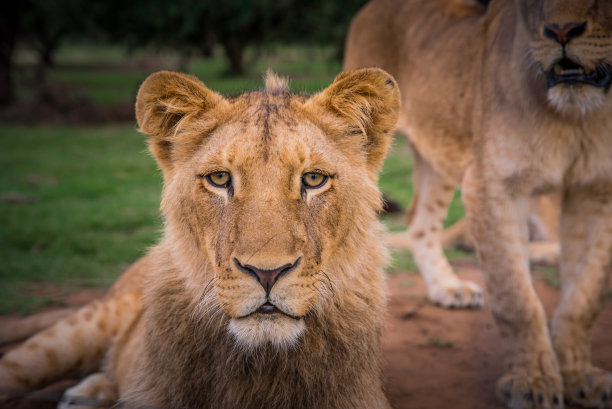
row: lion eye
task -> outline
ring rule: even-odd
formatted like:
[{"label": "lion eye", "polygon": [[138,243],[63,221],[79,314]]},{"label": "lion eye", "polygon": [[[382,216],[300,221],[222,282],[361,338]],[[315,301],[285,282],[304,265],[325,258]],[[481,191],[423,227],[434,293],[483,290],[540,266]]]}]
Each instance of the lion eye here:
[{"label": "lion eye", "polygon": [[231,181],[231,175],[227,172],[215,172],[207,175],[206,174],[206,178],[210,184],[216,187],[222,188],[226,188],[230,185]]},{"label": "lion eye", "polygon": [[314,172],[311,172],[303,174],[302,179],[303,185],[307,188],[318,188],[323,186],[328,180],[328,176],[320,173]]}]

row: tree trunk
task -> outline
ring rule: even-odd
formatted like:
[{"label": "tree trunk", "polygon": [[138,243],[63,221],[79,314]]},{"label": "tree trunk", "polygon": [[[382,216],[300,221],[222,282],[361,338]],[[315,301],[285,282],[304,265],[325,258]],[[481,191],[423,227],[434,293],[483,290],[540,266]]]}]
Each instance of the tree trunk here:
[{"label": "tree trunk", "polygon": [[243,57],[243,53],[244,49],[242,43],[234,39],[230,39],[223,43],[224,50],[229,63],[230,63],[230,74],[240,75],[244,73]]},{"label": "tree trunk", "polygon": [[0,106],[7,106],[14,102],[15,97],[15,93],[12,75],[12,50],[7,48],[3,38],[2,41],[0,55]]},{"label": "tree trunk", "polygon": [[6,106],[14,102],[15,96],[15,89],[12,75],[13,65],[13,56],[17,35],[21,13],[21,9],[20,2],[16,2],[6,1],[0,9],[0,106]]},{"label": "tree trunk", "polygon": [[39,39],[40,45],[38,55],[38,62],[35,74],[35,81],[38,86],[44,85],[46,82],[47,72],[54,66],[55,58],[54,60],[55,54],[60,45],[61,34],[57,33],[56,35],[48,39]]},{"label": "tree trunk", "polygon": [[47,73],[55,64],[55,55],[65,35],[69,32],[69,28],[65,25],[56,25],[42,18],[36,21],[34,34],[36,38],[38,53],[38,63],[35,74],[36,85],[41,86],[45,84]]},{"label": "tree trunk", "polygon": [[40,56],[41,57],[41,61],[45,66],[49,68],[53,67],[55,62],[55,58],[54,58],[57,47],[57,42],[52,42],[54,43],[47,44],[43,49]]}]

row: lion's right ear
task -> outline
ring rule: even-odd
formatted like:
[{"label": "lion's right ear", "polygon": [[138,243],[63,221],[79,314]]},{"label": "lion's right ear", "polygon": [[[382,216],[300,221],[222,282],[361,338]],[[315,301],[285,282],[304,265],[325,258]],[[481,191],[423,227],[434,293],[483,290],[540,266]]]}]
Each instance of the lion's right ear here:
[{"label": "lion's right ear", "polygon": [[342,130],[341,135],[333,138],[345,149],[355,151],[360,155],[364,155],[369,168],[374,171],[378,171],[391,144],[399,114],[400,106],[400,100],[399,87],[391,75],[378,68],[366,68],[353,71],[348,71],[340,73],[329,87],[309,99],[305,104],[312,109],[319,110],[319,117],[324,117],[331,112],[335,122]]},{"label": "lion's right ear", "polygon": [[215,113],[220,106],[228,104],[227,100],[220,95],[210,90],[200,81],[194,77],[176,72],[161,71],[150,75],[143,83],[138,92],[135,109],[137,121],[141,132],[150,136],[150,149],[164,171],[172,169],[173,163],[183,158],[193,152],[195,147],[212,127],[216,122]]}]

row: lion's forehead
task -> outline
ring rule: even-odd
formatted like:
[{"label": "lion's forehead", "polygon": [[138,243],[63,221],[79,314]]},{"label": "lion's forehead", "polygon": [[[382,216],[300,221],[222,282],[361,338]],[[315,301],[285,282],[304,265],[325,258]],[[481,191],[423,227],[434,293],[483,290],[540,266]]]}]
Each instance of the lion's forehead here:
[{"label": "lion's forehead", "polygon": [[[210,140],[203,149],[205,153],[200,160],[205,163],[209,162],[231,169],[241,169],[248,174],[257,170],[263,172],[267,169],[274,173],[289,172],[310,167],[333,167],[344,158],[321,128],[312,122],[303,114],[289,105],[276,102],[262,102],[247,107],[217,128]],[[330,173],[334,169],[327,169]]]}]

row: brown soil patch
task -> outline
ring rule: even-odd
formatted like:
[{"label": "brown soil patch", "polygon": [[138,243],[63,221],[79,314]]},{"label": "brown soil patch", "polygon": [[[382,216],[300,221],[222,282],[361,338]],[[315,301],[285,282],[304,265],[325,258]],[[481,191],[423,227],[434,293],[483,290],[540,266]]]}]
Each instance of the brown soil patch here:
[{"label": "brown soil patch", "polygon": [[[502,357],[503,353],[495,326],[486,304],[483,310],[443,310],[427,301],[424,281],[417,274],[395,273],[390,276],[389,284],[390,292],[388,319],[383,338],[383,347],[385,359],[386,390],[393,407],[397,409],[435,409],[442,408],[465,409],[504,409],[497,402],[494,392],[495,382],[503,373]],[[612,303],[608,300],[592,331],[593,362],[597,365],[612,371]],[[72,383],[60,383],[48,388],[34,400],[22,400],[10,406],[18,409],[53,408],[57,403],[45,399],[54,397]],[[559,299],[559,291],[537,278],[534,285],[550,317]],[[462,263],[457,268],[462,278],[472,280],[482,285],[481,273],[470,263]],[[67,305],[82,305],[102,294],[99,292],[82,292],[67,301]],[[15,319],[15,317],[0,317],[0,324]]]},{"label": "brown soil patch", "polygon": [[[435,409],[442,408],[465,409],[504,409],[497,401],[494,391],[496,381],[504,372],[502,360],[503,352],[495,325],[488,308],[488,299],[483,310],[460,310],[448,311],[437,307],[425,299],[426,291],[424,281],[417,275],[393,274],[389,284],[391,293],[386,331],[383,337],[383,345],[386,361],[387,393],[394,409]],[[612,303],[608,300],[592,331],[592,355],[594,364],[612,371]],[[559,300],[559,291],[536,278],[535,287],[550,318]],[[482,275],[474,266],[457,267],[461,277],[483,285]],[[415,285],[406,286],[407,282]]]}]

